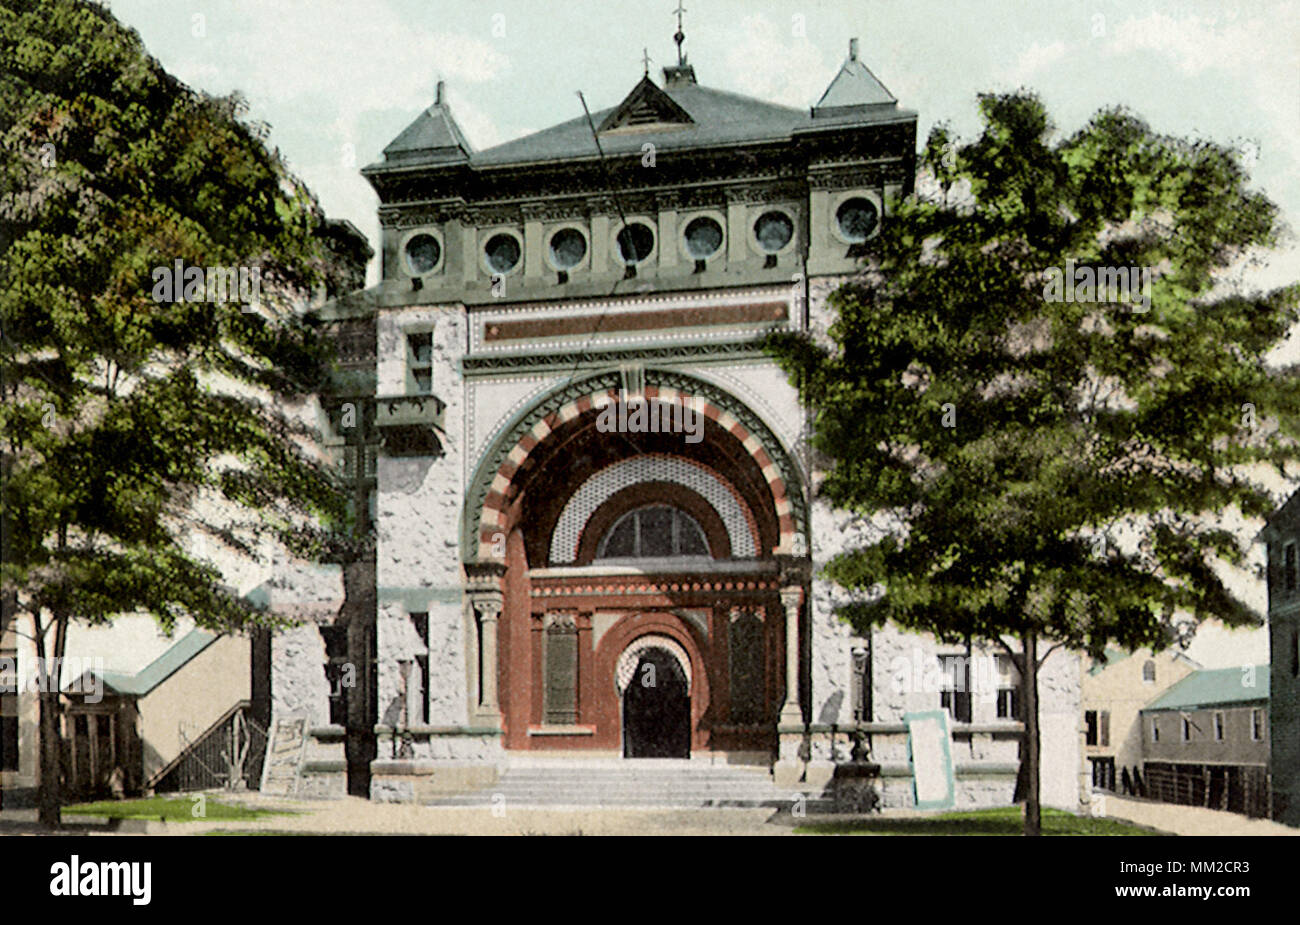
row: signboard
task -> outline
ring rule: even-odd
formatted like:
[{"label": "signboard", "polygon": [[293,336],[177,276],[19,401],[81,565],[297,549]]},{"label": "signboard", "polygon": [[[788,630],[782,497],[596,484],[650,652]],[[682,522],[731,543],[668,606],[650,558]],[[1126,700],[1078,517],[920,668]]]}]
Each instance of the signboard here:
[{"label": "signboard", "polygon": [[905,714],[904,721],[908,730],[908,750],[913,776],[915,806],[920,809],[937,809],[952,808],[955,804],[955,785],[948,714],[945,710]]},{"label": "signboard", "polygon": [[296,789],[299,771],[305,749],[308,730],[306,717],[289,716],[275,719],[272,725],[260,788],[263,793],[284,796],[291,796]]}]

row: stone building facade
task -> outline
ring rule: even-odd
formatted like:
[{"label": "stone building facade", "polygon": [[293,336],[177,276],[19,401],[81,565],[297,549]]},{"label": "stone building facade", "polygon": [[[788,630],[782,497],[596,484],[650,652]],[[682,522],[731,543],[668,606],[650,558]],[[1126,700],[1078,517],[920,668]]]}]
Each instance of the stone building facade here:
[{"label": "stone building facade", "polygon": [[[870,753],[886,804],[905,805],[911,798],[904,713],[945,705],[953,715],[958,803],[1004,804],[1014,797],[1021,727],[1008,669],[987,698],[953,689],[973,652],[887,627],[861,639],[835,616],[836,591],[817,571],[865,527],[816,500],[817,474],[806,441],[809,424],[796,390],[757,343],[769,330],[825,330],[827,293],[857,272],[865,243],[888,218],[890,198],[909,194],[915,173],[916,121],[857,58],[857,44],[812,109],[792,109],[702,86],[685,60],[664,70],[662,87],[647,75],[616,105],[487,150],[473,150],[439,90],[434,102],[363,173],[380,195],[382,282],[331,305],[349,385],[330,400],[332,444],[356,479],[356,508],[374,523],[374,547],[354,573],[355,616],[336,648],[362,675],[330,723],[321,703],[282,704],[312,714],[317,744],[347,739],[347,773],[377,799],[407,800],[488,783],[518,760],[675,758],[770,767],[778,784],[810,791],[832,786],[838,769]],[[1079,658],[1057,650],[1041,669],[1045,801],[1074,809],[1079,800]],[[898,680],[903,662],[940,668],[938,686]],[[278,649],[273,674],[299,672]]]}]

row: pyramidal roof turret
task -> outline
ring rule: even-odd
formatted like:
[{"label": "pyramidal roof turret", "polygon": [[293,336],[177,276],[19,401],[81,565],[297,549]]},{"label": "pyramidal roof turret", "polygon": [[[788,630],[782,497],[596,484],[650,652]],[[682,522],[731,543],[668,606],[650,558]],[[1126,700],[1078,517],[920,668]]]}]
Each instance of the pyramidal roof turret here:
[{"label": "pyramidal roof turret", "polygon": [[454,118],[446,101],[444,81],[437,82],[435,102],[423,112],[383,150],[385,165],[398,165],[408,162],[418,162],[422,164],[449,164],[468,161],[473,153],[473,149]]},{"label": "pyramidal roof turret", "polygon": [[813,118],[832,117],[862,113],[879,108],[896,107],[897,101],[893,95],[858,58],[858,38],[850,38],[849,56],[812,111]]}]

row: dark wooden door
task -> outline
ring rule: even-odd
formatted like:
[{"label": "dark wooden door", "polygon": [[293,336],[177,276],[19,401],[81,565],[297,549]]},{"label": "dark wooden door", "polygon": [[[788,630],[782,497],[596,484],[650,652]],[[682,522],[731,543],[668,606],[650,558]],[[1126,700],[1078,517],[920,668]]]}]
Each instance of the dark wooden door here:
[{"label": "dark wooden door", "polygon": [[681,667],[675,658],[661,649],[649,649],[642,656],[623,696],[624,736],[624,755],[629,758],[684,758],[690,755],[690,701],[687,682]]}]

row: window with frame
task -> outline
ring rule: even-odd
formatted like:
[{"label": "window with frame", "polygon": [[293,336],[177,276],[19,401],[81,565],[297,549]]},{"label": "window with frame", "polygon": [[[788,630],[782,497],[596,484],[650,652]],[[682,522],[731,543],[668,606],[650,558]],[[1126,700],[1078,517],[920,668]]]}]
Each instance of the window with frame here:
[{"label": "window with frame", "polygon": [[1223,712],[1217,711],[1213,714],[1213,733],[1215,741],[1223,741],[1224,737],[1224,732],[1225,718]]},{"label": "window with frame", "polygon": [[1000,719],[1019,720],[1021,716],[1020,703],[1020,681],[1019,674],[1012,659],[1007,654],[998,654],[996,658],[998,681],[996,708],[996,716]]},{"label": "window with frame", "polygon": [[15,694],[0,694],[0,771],[19,771],[19,732],[18,699]]},{"label": "window with frame", "polygon": [[1148,660],[1143,663],[1142,676],[1144,683],[1155,683],[1156,679],[1156,666],[1154,660]]},{"label": "window with frame", "polygon": [[433,338],[433,331],[427,331],[407,334],[407,364],[411,379],[413,393],[418,394],[432,394]]},{"label": "window with frame", "polygon": [[1151,723],[1151,741],[1155,743],[1160,741],[1158,718],[1152,716]]},{"label": "window with frame", "polygon": [[411,612],[409,616],[417,635],[420,639],[425,648],[425,653],[414,657],[420,683],[420,709],[419,713],[422,722],[426,725],[430,723],[430,700],[429,695],[430,673],[428,648],[429,642],[429,616],[427,612]]},{"label": "window with frame", "polygon": [[1286,592],[1294,592],[1297,587],[1297,570],[1296,547],[1294,542],[1288,542],[1283,545],[1283,585]]},{"label": "window with frame", "polygon": [[574,725],[577,721],[577,644],[578,636],[574,617],[566,615],[553,615],[548,617],[543,637],[544,680],[543,697],[543,723],[551,725]]},{"label": "window with frame", "polygon": [[734,723],[749,724],[763,721],[765,693],[765,653],[763,621],[754,613],[742,612],[734,615],[729,627],[730,693],[731,718]]},{"label": "window with frame", "polygon": [[325,646],[326,662],[324,667],[329,689],[328,709],[329,715],[329,723],[333,725],[346,725],[348,691],[354,670],[350,670],[348,662],[346,628],[341,626],[321,626],[320,631]]},{"label": "window with frame", "polygon": [[703,530],[693,518],[676,508],[664,505],[654,505],[636,509],[625,514],[609,529],[598,545],[596,559],[682,557],[709,555],[709,548]]},{"label": "window with frame", "polygon": [[1090,746],[1098,746],[1098,715],[1096,710],[1089,710],[1084,713],[1085,729],[1085,745]]},{"label": "window with frame", "polygon": [[971,706],[969,660],[966,655],[944,655],[940,657],[941,670],[940,707],[947,710],[954,722],[971,723]]},{"label": "window with frame", "polygon": [[1191,740],[1191,733],[1192,725],[1189,717],[1182,715],[1180,724],[1181,728],[1181,738],[1184,743],[1189,743]]},{"label": "window with frame", "polygon": [[1264,738],[1265,722],[1264,710],[1256,708],[1252,710],[1251,724],[1252,730],[1252,740],[1256,741],[1260,741]]}]

